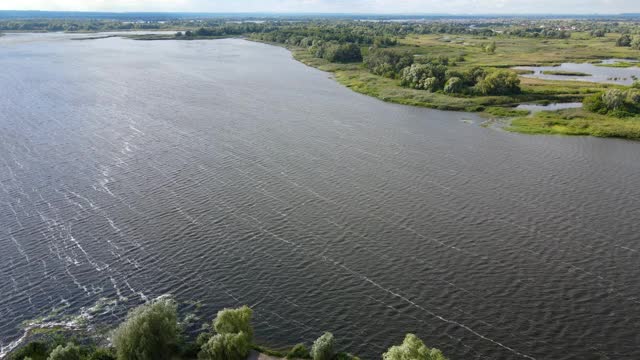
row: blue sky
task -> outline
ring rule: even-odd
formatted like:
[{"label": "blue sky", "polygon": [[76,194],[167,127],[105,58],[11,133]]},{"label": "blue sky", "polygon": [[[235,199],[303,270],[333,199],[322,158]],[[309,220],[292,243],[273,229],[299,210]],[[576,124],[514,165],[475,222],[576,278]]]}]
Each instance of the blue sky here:
[{"label": "blue sky", "polygon": [[467,14],[498,13],[605,13],[640,12],[640,0],[0,0],[0,9],[27,10],[66,10],[89,11],[161,11],[218,12],[312,12],[335,13],[440,13]]}]

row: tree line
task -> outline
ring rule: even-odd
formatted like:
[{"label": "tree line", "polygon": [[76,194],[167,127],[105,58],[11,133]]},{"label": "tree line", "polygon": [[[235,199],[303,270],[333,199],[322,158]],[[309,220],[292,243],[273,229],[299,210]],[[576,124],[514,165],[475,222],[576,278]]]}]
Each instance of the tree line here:
[{"label": "tree line", "polygon": [[[343,352],[338,352],[334,336],[331,332],[326,332],[314,341],[310,349],[304,344],[298,344],[283,353],[255,345],[252,322],[253,310],[246,306],[234,309],[224,309],[218,312],[209,329],[201,332],[193,342],[185,341],[182,334],[175,301],[166,297],[138,307],[129,312],[125,320],[111,334],[113,347],[96,347],[92,345],[86,345],[87,341],[67,342],[59,339],[52,344],[41,342],[32,342],[9,355],[9,360],[164,360],[187,359],[216,360],[245,360],[253,349],[289,359],[336,360],[357,360],[359,357]],[[447,360],[440,350],[428,347],[415,335],[407,333],[402,344],[390,347],[382,356],[382,360]]]}]

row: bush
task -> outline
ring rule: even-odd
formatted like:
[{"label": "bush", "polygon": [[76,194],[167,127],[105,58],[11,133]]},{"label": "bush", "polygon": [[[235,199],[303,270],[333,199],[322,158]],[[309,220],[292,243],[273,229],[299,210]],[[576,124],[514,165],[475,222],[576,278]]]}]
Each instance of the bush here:
[{"label": "bush", "polygon": [[117,351],[117,359],[122,360],[155,360],[170,359],[177,343],[178,335],[176,303],[170,299],[162,299],[149,304],[141,306],[131,311],[124,322],[115,331],[113,337],[113,344]]},{"label": "bush", "polygon": [[623,47],[627,47],[631,46],[632,40],[631,36],[627,34],[623,34],[617,39],[616,44],[618,46]]},{"label": "bush", "polygon": [[244,360],[248,355],[251,349],[251,343],[249,335],[243,332],[237,333],[227,333],[217,334],[209,339],[207,343],[203,345],[200,355],[201,358],[213,360]]},{"label": "bush", "polygon": [[483,95],[508,95],[520,93],[520,80],[517,75],[517,74],[511,71],[503,70],[499,70],[488,75],[476,84],[476,90]]},{"label": "bush", "polygon": [[13,360],[22,360],[28,357],[34,360],[43,360],[47,358],[49,351],[49,347],[44,342],[34,341],[19,349],[14,352],[9,358]]},{"label": "bush", "polygon": [[333,334],[329,332],[325,332],[322,336],[317,339],[314,343],[311,350],[311,355],[313,360],[331,360],[335,355],[334,343],[335,343]]},{"label": "bush", "polygon": [[602,94],[602,104],[608,111],[612,111],[621,109],[625,103],[626,93],[621,90],[617,89],[610,89]]},{"label": "bush", "polygon": [[308,350],[304,344],[297,344],[287,353],[286,358],[289,359],[307,359],[311,358],[309,350]]},{"label": "bush", "polygon": [[394,346],[390,347],[387,352],[383,354],[383,360],[418,360],[416,359],[425,360],[447,360],[439,349],[429,349],[418,337],[413,334],[407,334],[402,344],[403,345]]},{"label": "bush", "polygon": [[253,336],[253,329],[251,325],[251,320],[253,312],[249,307],[245,305],[240,308],[234,309],[224,309],[218,312],[215,320],[213,326],[215,330],[218,334],[236,334],[242,332],[248,336],[248,340],[252,342]]},{"label": "bush", "polygon": [[458,77],[451,77],[447,82],[444,87],[444,92],[449,94],[453,94],[460,93],[464,90],[464,85],[462,80]]},{"label": "bush", "polygon": [[88,360],[115,360],[116,356],[115,355],[111,349],[99,348],[98,347],[88,358]]},{"label": "bush", "polygon": [[82,355],[80,349],[77,345],[72,344],[68,344],[65,346],[59,345],[49,354],[48,360],[82,360]]}]

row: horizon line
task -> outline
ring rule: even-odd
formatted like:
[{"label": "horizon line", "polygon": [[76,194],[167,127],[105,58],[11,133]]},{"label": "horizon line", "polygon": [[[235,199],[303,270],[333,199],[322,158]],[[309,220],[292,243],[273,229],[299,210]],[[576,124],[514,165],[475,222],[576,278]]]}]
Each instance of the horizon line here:
[{"label": "horizon line", "polygon": [[494,16],[498,15],[503,16],[541,16],[539,15],[570,16],[574,15],[585,16],[593,15],[597,16],[618,15],[640,15],[640,12],[636,13],[575,13],[520,13],[516,12],[512,13],[459,13],[455,12],[451,13],[424,13],[420,12],[412,13],[398,12],[400,13],[386,12],[375,13],[359,12],[284,12],[262,11],[251,11],[247,12],[233,11],[223,11],[219,12],[211,11],[154,11],[150,10],[132,11],[118,11],[88,10],[42,10],[40,9],[34,10],[0,9],[0,12],[21,12],[82,13],[111,14],[138,14],[142,13],[159,14],[205,14],[218,15],[236,14],[240,15],[247,14],[252,14],[289,15],[347,15],[370,16],[387,16],[391,15],[396,16]]}]

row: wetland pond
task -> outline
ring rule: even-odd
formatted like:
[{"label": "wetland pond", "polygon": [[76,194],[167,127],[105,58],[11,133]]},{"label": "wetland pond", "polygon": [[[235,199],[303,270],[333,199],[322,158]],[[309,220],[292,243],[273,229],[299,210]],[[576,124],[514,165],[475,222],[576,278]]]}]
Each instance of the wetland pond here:
[{"label": "wetland pond", "polygon": [[[619,59],[608,59],[596,64],[592,63],[564,63],[558,66],[517,66],[512,69],[530,71],[533,73],[527,74],[522,74],[519,76],[551,80],[559,80],[582,81],[598,83],[605,83],[625,85],[631,85],[636,79],[640,79],[640,67],[632,66],[636,61]],[[615,67],[614,64],[625,63],[631,65],[627,67]],[[558,74],[553,73],[566,73],[566,75]]]}]

